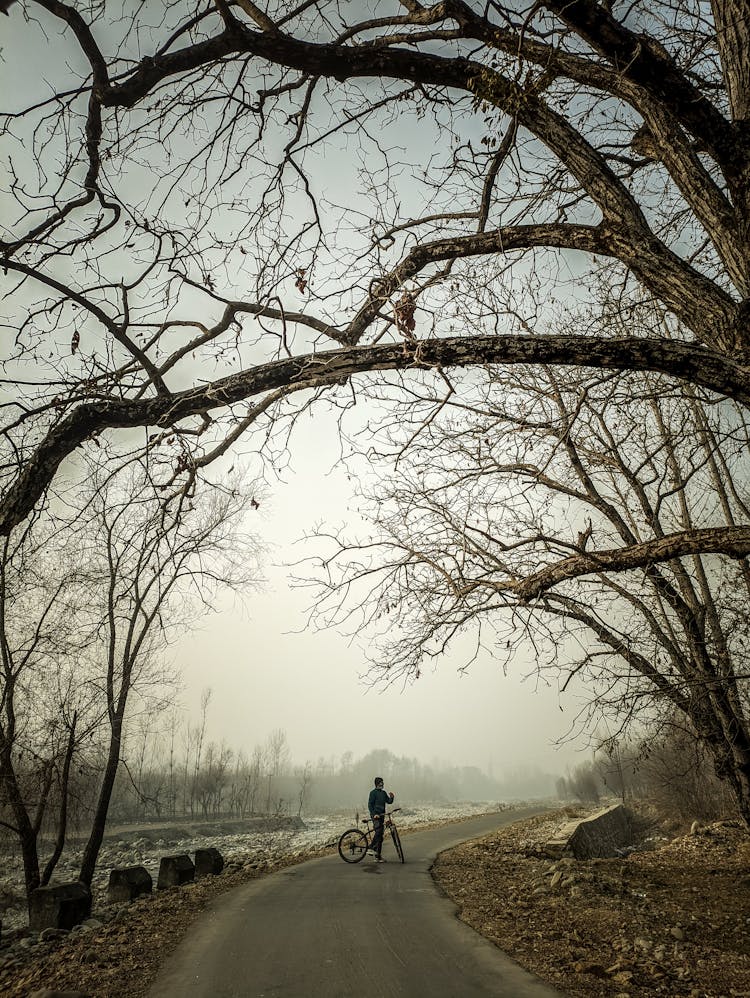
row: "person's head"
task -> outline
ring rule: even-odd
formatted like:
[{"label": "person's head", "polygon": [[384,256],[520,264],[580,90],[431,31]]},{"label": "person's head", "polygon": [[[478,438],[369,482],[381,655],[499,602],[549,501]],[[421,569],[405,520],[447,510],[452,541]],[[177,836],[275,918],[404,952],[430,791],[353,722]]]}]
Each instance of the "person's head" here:
[{"label": "person's head", "polygon": [[376,777],[374,780],[374,784],[376,788],[382,788],[384,785],[384,781],[382,777]]}]

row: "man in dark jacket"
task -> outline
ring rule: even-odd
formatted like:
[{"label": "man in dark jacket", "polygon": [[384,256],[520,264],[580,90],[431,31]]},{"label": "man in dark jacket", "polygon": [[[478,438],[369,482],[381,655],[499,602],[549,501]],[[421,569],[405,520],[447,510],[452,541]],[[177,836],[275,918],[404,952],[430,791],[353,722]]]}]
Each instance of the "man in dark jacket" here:
[{"label": "man in dark jacket", "polygon": [[384,782],[382,777],[376,777],[374,781],[374,787],[370,792],[368,800],[368,810],[374,826],[374,834],[371,846],[371,850],[375,855],[377,862],[383,862],[381,854],[384,830],[384,818],[387,804],[392,804],[394,800],[394,793],[383,790]]}]

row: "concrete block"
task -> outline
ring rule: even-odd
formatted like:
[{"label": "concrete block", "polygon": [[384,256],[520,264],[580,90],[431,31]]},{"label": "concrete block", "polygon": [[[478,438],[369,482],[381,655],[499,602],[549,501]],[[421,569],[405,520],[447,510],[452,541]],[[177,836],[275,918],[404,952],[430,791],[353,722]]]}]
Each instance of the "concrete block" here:
[{"label": "concrete block", "polygon": [[217,875],[221,873],[224,867],[224,860],[222,855],[216,848],[210,847],[211,848],[197,849],[195,852],[195,875],[196,879],[209,875]]},{"label": "concrete block", "polygon": [[556,837],[554,841],[547,844],[551,854],[554,847],[558,847],[560,854],[570,855],[579,860],[614,857],[618,854],[618,850],[629,844],[631,840],[630,816],[624,805],[618,804],[600,810],[580,821],[567,825]]},{"label": "concrete block", "polygon": [[107,895],[109,902],[126,901],[131,901],[142,895],[151,893],[153,886],[152,877],[143,866],[135,866],[126,868],[113,869],[110,873]]},{"label": "concrete block", "polygon": [[32,931],[41,931],[46,928],[70,929],[84,921],[91,914],[92,896],[86,884],[78,882],[41,887],[31,893],[29,907],[29,925]]},{"label": "concrete block", "polygon": [[195,866],[186,853],[172,856],[162,857],[158,876],[157,885],[158,890],[181,885],[193,881],[195,874]]}]

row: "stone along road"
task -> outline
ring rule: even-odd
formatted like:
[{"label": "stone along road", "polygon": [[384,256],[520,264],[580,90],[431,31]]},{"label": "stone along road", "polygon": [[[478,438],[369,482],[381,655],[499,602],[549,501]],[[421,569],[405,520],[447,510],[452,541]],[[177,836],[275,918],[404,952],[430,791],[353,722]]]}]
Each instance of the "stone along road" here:
[{"label": "stone along road", "polygon": [[378,865],[369,858],[356,865],[347,865],[337,856],[314,860],[285,870],[221,896],[194,927],[162,969],[148,998],[397,998],[559,998],[561,994],[529,974],[455,917],[455,907],[435,886],[428,870],[438,852],[532,814],[533,810],[476,817],[457,826],[443,826],[404,837],[406,864],[399,864],[392,849],[383,851],[389,862]]}]

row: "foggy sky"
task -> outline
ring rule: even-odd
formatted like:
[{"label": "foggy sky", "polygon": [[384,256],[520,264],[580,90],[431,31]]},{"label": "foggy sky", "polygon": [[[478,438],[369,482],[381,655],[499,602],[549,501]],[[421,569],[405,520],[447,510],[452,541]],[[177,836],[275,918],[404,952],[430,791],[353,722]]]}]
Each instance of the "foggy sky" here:
[{"label": "foggy sky", "polygon": [[247,596],[244,607],[227,598],[221,613],[205,618],[200,629],[170,649],[183,673],[186,685],[182,700],[197,721],[201,691],[206,687],[213,689],[208,714],[208,736],[248,752],[277,727],[285,730],[295,763],[340,757],[350,749],[357,758],[373,748],[387,748],[397,755],[415,757],[426,764],[438,759],[453,765],[474,765],[498,777],[526,765],[559,775],[587,756],[585,740],[555,744],[567,734],[580,704],[574,692],[559,697],[557,687],[523,677],[533,671],[534,662],[517,658],[506,677],[488,653],[481,656],[464,675],[458,671],[468,656],[459,644],[432,669],[428,664],[419,681],[387,687],[365,676],[368,665],[362,647],[339,632],[306,630],[306,608],[313,597],[310,591],[290,588],[291,564],[311,553],[315,544],[300,539],[322,521],[327,527],[345,525],[352,517],[352,485],[343,469],[336,467],[335,420],[319,412],[300,426],[292,442],[292,472],[286,475],[287,483],[275,485],[250,526],[272,547],[266,558],[268,582],[264,592]]}]

